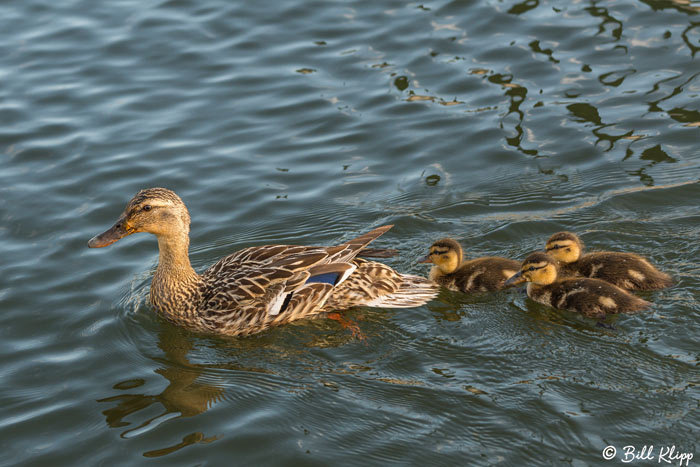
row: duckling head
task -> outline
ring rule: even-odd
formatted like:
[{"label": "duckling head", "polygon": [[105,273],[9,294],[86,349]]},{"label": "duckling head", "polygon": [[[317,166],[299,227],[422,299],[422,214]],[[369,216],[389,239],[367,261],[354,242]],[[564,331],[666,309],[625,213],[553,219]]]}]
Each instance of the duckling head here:
[{"label": "duckling head", "polygon": [[444,238],[434,243],[430,248],[429,253],[417,262],[422,263],[430,263],[434,264],[430,274],[431,279],[447,274],[453,273],[461,264],[463,259],[463,251],[461,245],[456,240],[449,238]]},{"label": "duckling head", "polygon": [[522,263],[520,271],[508,279],[505,283],[506,286],[515,285],[525,282],[530,282],[536,285],[549,285],[556,281],[558,269],[556,262],[551,256],[546,253],[540,252],[536,252],[529,255]]},{"label": "duckling head", "polygon": [[163,188],[148,188],[140,191],[131,199],[118,219],[111,228],[89,240],[88,246],[92,248],[105,247],[128,235],[140,232],[148,232],[160,237],[180,236],[189,234],[190,217],[187,209],[181,199],[173,191]]},{"label": "duckling head", "polygon": [[577,261],[581,255],[583,244],[576,234],[569,232],[558,232],[551,236],[547,242],[545,247],[545,251],[561,264],[569,264]]}]

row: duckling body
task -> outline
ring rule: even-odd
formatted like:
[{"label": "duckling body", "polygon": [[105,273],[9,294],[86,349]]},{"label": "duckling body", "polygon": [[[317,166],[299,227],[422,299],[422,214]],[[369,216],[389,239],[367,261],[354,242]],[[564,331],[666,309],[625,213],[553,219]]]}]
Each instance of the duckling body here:
[{"label": "duckling body", "polygon": [[560,232],[551,236],[546,245],[546,251],[558,262],[561,274],[565,276],[577,277],[577,276],[600,279],[627,290],[651,290],[669,287],[674,284],[672,278],[667,274],[660,271],[641,256],[632,253],[620,252],[595,252],[582,255],[583,245],[580,239],[575,234],[568,232]]},{"label": "duckling body", "polygon": [[430,253],[419,262],[434,263],[429,275],[429,279],[451,290],[460,291],[465,293],[495,291],[504,288],[506,280],[519,270],[520,262],[500,257],[484,257],[463,261],[463,251],[461,245],[454,239],[447,238],[435,242],[430,248]]},{"label": "duckling body", "polygon": [[476,259],[464,261],[453,273],[447,274],[431,273],[429,276],[430,279],[451,290],[465,292],[465,293],[494,291],[503,289],[506,281],[512,274],[518,270],[519,262],[499,257],[482,257]]},{"label": "duckling body", "polygon": [[175,192],[162,188],[152,188],[138,192],[113,227],[87,242],[89,247],[103,247],[135,232],[149,232],[157,236],[159,248],[159,262],[151,284],[150,297],[153,307],[170,321],[197,331],[235,336],[253,334],[277,325],[331,311],[363,305],[390,308],[403,308],[421,305],[437,295],[437,287],[425,278],[400,274],[384,264],[355,258],[363,248],[393,226],[384,226],[335,247],[278,245],[249,247],[221,259],[200,275],[192,269],[188,258],[190,216],[185,206]]},{"label": "duckling body", "polygon": [[537,252],[528,256],[523,262],[519,272],[506,282],[510,285],[528,281],[527,292],[529,297],[538,302],[556,308],[579,313],[592,318],[603,318],[608,314],[636,312],[648,307],[650,303],[608,282],[599,279],[585,278],[558,278],[558,269],[556,261],[548,254],[541,252]]}]

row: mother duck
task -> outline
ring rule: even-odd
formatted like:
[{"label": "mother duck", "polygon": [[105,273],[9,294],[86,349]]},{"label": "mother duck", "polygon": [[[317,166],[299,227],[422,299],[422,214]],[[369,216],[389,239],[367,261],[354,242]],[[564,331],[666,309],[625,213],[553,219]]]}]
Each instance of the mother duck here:
[{"label": "mother duck", "polygon": [[335,247],[275,245],[249,247],[221,259],[201,274],[195,273],[188,257],[190,214],[179,196],[166,188],[151,188],[140,191],[132,198],[119,218],[111,228],[88,241],[90,248],[105,247],[132,233],[147,232],[158,237],[159,261],[151,284],[150,299],[153,306],[168,320],[196,331],[234,336],[253,334],[274,326],[326,312],[360,306],[391,308],[408,308],[424,304],[437,294],[438,287],[423,277],[401,274],[381,263],[355,258],[365,246],[390,229],[391,225],[381,227]]}]

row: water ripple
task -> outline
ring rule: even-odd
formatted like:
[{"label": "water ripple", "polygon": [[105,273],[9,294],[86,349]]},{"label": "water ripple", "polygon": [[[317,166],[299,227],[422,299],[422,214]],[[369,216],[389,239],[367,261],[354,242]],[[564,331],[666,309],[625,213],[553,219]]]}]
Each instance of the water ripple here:
[{"label": "water ripple", "polygon": [[[0,322],[4,413],[0,420],[8,458],[19,464],[141,464],[144,457],[169,464],[231,463],[268,464],[271,458],[303,465],[352,462],[415,464],[598,464],[605,445],[672,443],[697,453],[695,423],[698,354],[693,334],[698,318],[698,160],[697,6],[682,1],[581,3],[527,1],[342,4],[288,0],[277,4],[176,0],[54,3],[38,0],[7,5],[0,20],[0,255],[3,259]],[[438,237],[459,238],[470,257],[495,254],[520,259],[558,230],[576,230],[590,249],[633,251],[648,257],[679,280],[675,288],[643,294],[655,304],[648,312],[610,319],[612,329],[532,303],[520,290],[468,297],[444,291],[436,301],[413,310],[356,309],[348,313],[368,338],[360,342],[335,323],[323,319],[304,321],[245,339],[224,339],[188,334],[154,315],[146,296],[157,258],[156,241],[138,234],[103,250],[87,250],[85,241],[111,224],[137,189],[164,185],[180,193],[192,213],[192,263],[198,271],[239,248],[269,243],[336,244],[379,225],[396,224],[375,246],[398,248],[401,255],[386,262],[401,271],[423,274],[428,270],[415,262]]]}]

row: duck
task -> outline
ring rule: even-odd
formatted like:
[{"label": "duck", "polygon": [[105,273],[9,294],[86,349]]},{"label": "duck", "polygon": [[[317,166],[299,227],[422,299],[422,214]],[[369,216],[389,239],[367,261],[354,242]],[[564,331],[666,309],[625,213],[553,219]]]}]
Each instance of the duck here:
[{"label": "duck", "polygon": [[500,257],[487,256],[468,260],[463,259],[463,250],[461,245],[457,240],[450,238],[444,238],[432,244],[427,255],[417,262],[433,264],[428,277],[432,281],[451,290],[465,293],[495,291],[505,288],[505,281],[519,270],[521,264],[517,261]]},{"label": "duck", "polygon": [[627,290],[653,290],[669,287],[674,284],[671,276],[659,270],[646,259],[634,253],[620,252],[595,252],[582,254],[584,247],[582,242],[576,234],[564,231],[553,234],[546,243],[545,250],[557,261],[560,268],[560,273],[566,276],[596,278],[601,279]]},{"label": "duck", "polygon": [[652,304],[638,297],[623,289],[603,280],[594,278],[559,278],[557,261],[551,256],[544,252],[534,252],[525,258],[518,272],[506,281],[506,285],[517,285],[528,281],[527,292],[529,297],[535,301],[555,308],[579,313],[590,318],[604,319],[608,314],[639,312]]},{"label": "duck", "polygon": [[381,226],[337,246],[264,245],[245,248],[221,259],[200,274],[192,268],[189,258],[190,214],[180,197],[171,189],[157,187],[140,190],[129,202],[112,227],[88,240],[88,248],[105,247],[131,234],[146,232],[156,236],[160,257],[150,285],[150,302],[157,312],[171,322],[198,332],[231,336],[251,335],[282,324],[336,310],[344,310],[358,306],[389,308],[406,308],[420,306],[436,296],[439,288],[425,277],[399,273],[383,263],[358,258],[358,254],[371,242],[389,230],[393,225]]}]

